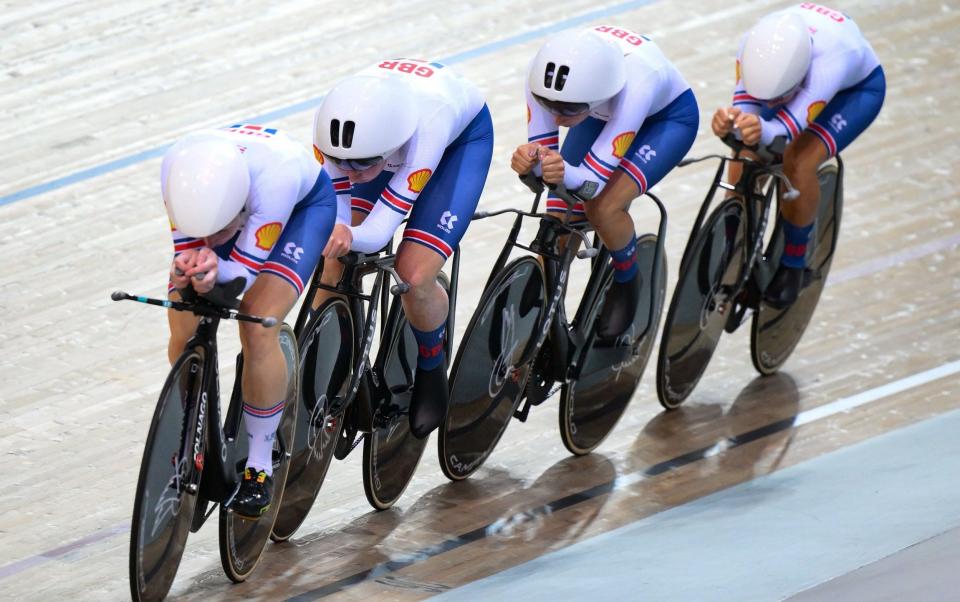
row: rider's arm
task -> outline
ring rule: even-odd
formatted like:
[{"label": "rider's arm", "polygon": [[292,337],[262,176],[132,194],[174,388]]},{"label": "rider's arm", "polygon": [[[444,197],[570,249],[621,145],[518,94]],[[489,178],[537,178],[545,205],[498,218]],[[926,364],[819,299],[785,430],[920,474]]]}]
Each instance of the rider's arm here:
[{"label": "rider's arm", "polygon": [[651,69],[641,77],[632,77],[623,91],[610,101],[610,119],[601,131],[579,166],[575,166],[565,163],[564,172],[564,185],[571,190],[579,190],[582,196],[589,198],[595,197],[601,192],[628,150],[642,124],[648,115],[655,97],[662,82],[662,73]]},{"label": "rider's arm", "polygon": [[246,280],[245,290],[249,289],[280,236],[282,230],[286,225],[297,202],[300,188],[300,171],[291,163],[272,170],[270,174],[259,178],[251,189],[248,205],[249,216],[228,258],[220,258],[218,262],[217,282],[222,284],[240,276]]},{"label": "rider's arm", "polygon": [[436,169],[445,150],[453,120],[436,115],[429,128],[419,128],[408,144],[403,159],[403,165],[390,180],[371,210],[362,223],[350,229],[353,237],[352,250],[371,253],[379,250],[390,241],[394,233],[410,210]]},{"label": "rider's arm", "polygon": [[534,99],[530,91],[529,86],[525,86],[527,116],[528,142],[534,142],[553,150],[559,150],[559,130],[555,118]]},{"label": "rider's arm", "polygon": [[330,177],[336,195],[337,203],[337,212],[336,223],[349,226],[351,223],[351,204],[352,186],[349,180],[337,166],[330,162],[324,163],[324,169]]}]

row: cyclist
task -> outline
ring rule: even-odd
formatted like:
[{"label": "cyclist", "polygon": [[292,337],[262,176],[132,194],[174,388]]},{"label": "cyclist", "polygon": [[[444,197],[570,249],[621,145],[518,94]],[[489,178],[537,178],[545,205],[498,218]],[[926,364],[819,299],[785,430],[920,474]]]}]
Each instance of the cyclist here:
[{"label": "cyclist", "polygon": [[[742,39],[737,57],[737,78],[732,107],[717,109],[712,121],[713,132],[721,138],[735,128],[746,144],[769,144],[777,137],[784,136],[788,143],[784,155],[784,172],[799,192],[799,198],[781,205],[785,249],[777,271],[765,294],[765,300],[772,306],[785,307],[795,302],[803,285],[806,249],[817,213],[820,191],[816,173],[820,164],[844,149],[870,125],[879,113],[885,96],[885,77],[875,52],[851,18],[841,12],[812,3],[805,3],[765,16]],[[731,179],[739,179],[740,167],[731,163]]]},{"label": "cyclist", "polygon": [[[490,115],[480,92],[473,85],[440,63],[409,59],[395,59],[379,62],[340,82],[327,95],[316,112],[314,124],[314,148],[330,174],[338,196],[338,218],[323,256],[337,257],[351,250],[369,253],[384,247],[410,212],[396,256],[396,270],[411,288],[402,298],[403,307],[418,344],[419,351],[409,414],[411,433],[423,439],[444,420],[448,402],[447,379],[443,346],[449,299],[436,278],[464,234],[479,200],[492,157],[493,131]],[[335,283],[342,271],[336,262],[329,262],[322,275],[328,284]]]},{"label": "cyclist", "polygon": [[[521,175],[533,171],[549,184],[561,184],[588,201],[574,207],[574,213],[587,218],[611,253],[615,281],[607,293],[603,314],[598,321],[598,333],[605,337],[619,336],[630,326],[642,286],[636,259],[636,233],[628,209],[632,201],[660,181],[680,161],[695,141],[699,120],[698,106],[690,86],[650,38],[616,26],[603,25],[575,33],[558,34],[542,46],[530,64],[526,84],[528,142],[516,148],[510,166]],[[565,204],[550,194],[547,201],[548,211],[565,211]],[[558,153],[559,127],[570,128]]]},{"label": "cyclist", "polygon": [[[336,218],[335,196],[329,176],[322,171],[306,147],[274,128],[240,123],[222,130],[205,130],[186,136],[165,153],[161,173],[162,196],[170,219],[175,253],[170,273],[169,299],[180,300],[180,290],[191,284],[197,293],[206,294],[217,284],[243,278],[245,294],[240,307],[242,312],[282,319],[294,305],[316,265]],[[279,345],[279,329],[240,321],[240,336],[245,360],[242,376],[245,427],[248,433],[249,454],[240,488],[230,506],[240,516],[256,520],[269,507],[272,491],[272,452],[276,431],[283,412],[287,378],[285,360]],[[198,318],[187,312],[169,311],[170,336],[168,352],[173,363],[197,328]]]}]

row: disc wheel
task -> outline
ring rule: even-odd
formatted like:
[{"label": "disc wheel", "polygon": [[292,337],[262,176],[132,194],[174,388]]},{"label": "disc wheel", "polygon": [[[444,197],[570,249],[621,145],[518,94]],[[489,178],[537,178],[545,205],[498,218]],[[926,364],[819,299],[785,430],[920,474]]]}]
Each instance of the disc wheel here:
[{"label": "disc wheel", "polygon": [[729,292],[739,281],[743,268],[746,231],[746,213],[741,200],[732,198],[724,201],[710,214],[699,231],[691,238],[667,315],[660,347],[657,369],[657,390],[660,403],[667,409],[675,409],[689,396],[704,372],[712,356],[728,317],[733,302],[728,296]]},{"label": "disc wheel", "polygon": [[[657,239],[652,233],[638,239],[638,263],[644,286],[631,326],[623,335],[615,339],[604,339],[593,335],[584,348],[578,361],[579,378],[562,386],[559,417],[561,438],[566,448],[574,455],[585,455],[597,447],[611,431],[624,413],[640,380],[652,350],[665,297],[666,281],[666,260],[662,253],[655,284],[653,323],[649,325],[651,300],[649,287],[653,281]],[[583,313],[584,324],[593,329],[597,317],[601,315],[604,297],[600,295],[593,306]],[[608,273],[603,285],[606,292],[612,282],[612,269],[603,267]],[[645,332],[643,340],[637,338]]]},{"label": "disc wheel", "polygon": [[196,486],[199,482],[200,472],[192,454],[201,397],[200,393],[203,358],[196,350],[184,352],[174,364],[162,389],[149,430],[142,459],[136,492],[131,530],[129,568],[132,600],[144,601],[162,600],[169,591],[178,569],[197,503]]},{"label": "disc wheel", "polygon": [[[287,370],[287,385],[284,410],[278,427],[273,450],[273,488],[271,504],[258,520],[247,520],[221,507],[219,514],[219,536],[221,563],[228,577],[235,582],[242,582],[248,577],[258,564],[282,503],[286,483],[288,475],[297,421],[299,378],[299,359],[296,339],[292,330],[286,323],[280,327],[279,339]],[[236,482],[241,480],[248,454],[247,433],[242,419],[232,446],[232,453],[227,456],[234,460]]]},{"label": "disc wheel", "polygon": [[498,442],[522,397],[532,362],[521,362],[537,335],[536,329],[546,304],[546,294],[542,267],[535,258],[527,256],[514,260],[494,280],[482,296],[462,339],[450,376],[450,407],[437,441],[441,470],[451,480],[463,480],[481,466]]},{"label": "disc wheel", "polygon": [[[799,342],[813,315],[827,278],[836,246],[842,213],[842,191],[838,165],[829,164],[821,167],[818,172],[821,198],[811,244],[808,248],[804,286],[796,302],[786,308],[778,309],[761,302],[757,311],[753,315],[751,331],[751,355],[754,367],[763,375],[770,375],[777,371],[788,358]],[[767,251],[767,259],[773,265],[778,265],[783,251],[783,239],[779,222]]]},{"label": "disc wheel", "polygon": [[331,416],[330,411],[334,399],[345,396],[352,369],[353,327],[348,306],[342,299],[334,298],[326,301],[306,328],[299,342],[300,374],[297,420],[285,490],[270,538],[277,542],[289,539],[300,526],[310,511],[319,492],[333,457],[333,451],[343,427],[343,419]]},{"label": "disc wheel", "polygon": [[[377,510],[387,509],[397,501],[410,482],[427,443],[427,438],[419,439],[411,433],[409,425],[409,409],[418,355],[418,346],[412,330],[403,313],[401,299],[394,298],[387,330],[382,339],[386,344],[378,361],[383,381],[381,391],[386,391],[388,398],[374,401],[371,431],[363,439],[363,481],[365,494],[370,505]],[[441,273],[437,279],[445,290],[449,290],[449,282],[445,274]]]}]

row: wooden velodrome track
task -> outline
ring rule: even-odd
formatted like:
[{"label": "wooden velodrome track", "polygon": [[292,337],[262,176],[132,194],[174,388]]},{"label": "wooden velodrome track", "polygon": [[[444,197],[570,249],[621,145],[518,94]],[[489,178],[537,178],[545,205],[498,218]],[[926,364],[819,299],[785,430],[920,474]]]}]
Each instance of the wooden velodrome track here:
[{"label": "wooden velodrome track", "polygon": [[[580,0],[547,4],[503,1],[464,5],[425,0],[396,3],[291,2],[254,11],[237,2],[3,2],[0,17],[0,249],[6,263],[0,283],[0,449],[4,468],[0,502],[0,597],[12,599],[119,599],[127,597],[128,528],[144,435],[165,373],[166,319],[157,308],[109,302],[111,289],[158,295],[164,292],[171,245],[158,193],[159,149],[190,130],[245,120],[268,122],[308,142],[315,101],[339,78],[380,58],[407,55],[448,61],[482,87],[494,117],[497,144],[482,208],[529,204],[529,196],[508,170],[510,149],[524,140],[522,78],[527,61],[548,32],[587,23],[614,22],[652,35],[684,73],[701,102],[701,133],[691,155],[723,150],[707,131],[708,116],[730,97],[736,36],[755,19],[785,2],[658,1],[597,4]],[[215,525],[191,536],[172,594],[181,599],[310,597],[417,600],[701,496],[960,407],[956,371],[960,286],[957,116],[960,112],[960,10],[943,2],[851,0],[837,7],[854,16],[882,58],[889,86],[885,108],[874,126],[846,152],[846,202],[838,256],[813,324],[781,375],[758,379],[749,362],[747,327],[724,340],[692,399],[678,412],[662,413],[654,395],[652,361],[626,415],[609,439],[590,457],[570,459],[558,439],[555,402],[534,409],[527,424],[513,423],[485,467],[465,483],[449,484],[437,468],[433,440],[408,490],[394,509],[374,514],[364,500],[357,454],[333,465],[314,511],[290,544],[269,547],[253,581],[233,587],[219,569]],[[713,165],[676,170],[655,190],[669,206],[669,288]],[[466,235],[457,339],[461,335],[510,222],[492,219],[475,224]],[[944,365],[943,376],[791,428],[792,416]],[[656,230],[651,211],[635,210],[640,230]],[[225,358],[239,347],[230,327]]]}]

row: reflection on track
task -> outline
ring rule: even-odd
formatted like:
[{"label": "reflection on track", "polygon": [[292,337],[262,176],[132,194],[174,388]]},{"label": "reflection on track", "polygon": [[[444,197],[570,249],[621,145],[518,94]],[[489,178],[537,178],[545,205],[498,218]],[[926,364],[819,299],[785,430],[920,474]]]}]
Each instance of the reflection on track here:
[{"label": "reflection on track", "polygon": [[[756,377],[741,393],[726,412],[718,405],[694,405],[659,414],[644,427],[620,476],[611,461],[600,454],[565,458],[549,468],[531,485],[501,470],[486,469],[484,478],[444,484],[426,493],[406,511],[393,509],[360,517],[343,527],[307,535],[266,555],[259,570],[277,576],[272,587],[278,588],[285,577],[298,575],[306,591],[288,599],[297,601],[318,600],[368,581],[425,594],[448,590],[447,585],[422,581],[394,573],[475,542],[487,540],[519,541],[541,547],[543,552],[577,540],[598,517],[607,499],[602,496],[708,458],[716,458],[716,463],[704,467],[701,477],[735,470],[755,472],[754,466],[764,457],[764,473],[776,469],[791,444],[799,406],[797,385],[789,375],[781,373],[770,377]],[[550,523],[550,537],[537,537],[553,513],[593,500],[597,501],[590,511]],[[214,570],[197,578],[185,597],[196,599],[219,589]],[[400,542],[433,537],[440,541],[408,551],[392,550]],[[663,457],[663,451],[681,449],[691,450],[663,461],[648,462],[643,456]],[[541,504],[530,503],[560,491],[574,492]],[[274,595],[298,588],[290,583],[269,592]],[[333,579],[310,590],[310,583],[326,575]],[[726,461],[723,452],[738,448],[737,456]],[[771,468],[769,450],[779,447]],[[340,576],[357,565],[368,567]],[[458,510],[471,503],[470,512]],[[245,595],[268,594],[253,590]],[[390,546],[383,543],[389,536],[393,541]]]}]

